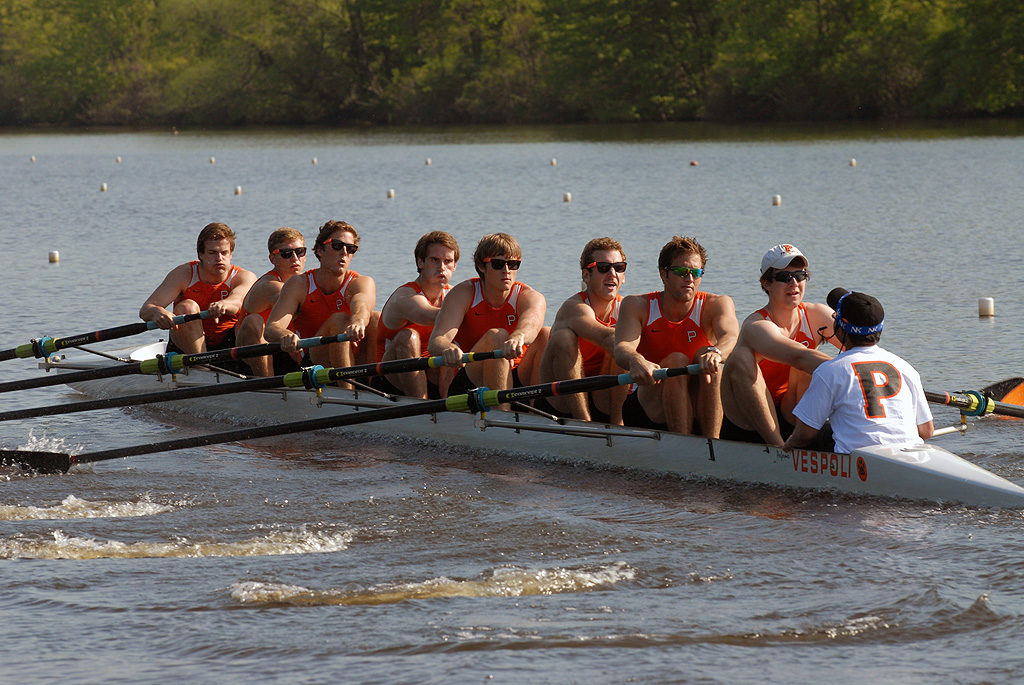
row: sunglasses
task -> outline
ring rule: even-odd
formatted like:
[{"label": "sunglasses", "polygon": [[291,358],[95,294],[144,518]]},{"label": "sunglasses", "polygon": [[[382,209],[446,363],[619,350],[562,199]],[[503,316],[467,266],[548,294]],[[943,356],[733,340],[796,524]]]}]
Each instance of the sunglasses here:
[{"label": "sunglasses", "polygon": [[347,243],[339,239],[332,238],[323,241],[322,245],[330,245],[332,249],[339,252],[343,250],[347,251],[347,253],[351,255],[356,253],[358,249],[358,245]]},{"label": "sunglasses", "polygon": [[275,254],[284,259],[292,259],[293,254],[300,258],[306,255],[307,247],[299,247],[297,248],[278,248],[271,252],[271,254]]},{"label": "sunglasses", "polygon": [[807,280],[810,276],[806,270],[801,270],[799,271],[776,271],[774,275],[774,280],[778,282],[788,283],[793,281],[800,282]]},{"label": "sunglasses", "polygon": [[622,273],[626,270],[627,264],[626,262],[608,262],[604,261],[598,262],[596,261],[589,264],[584,268],[587,269],[595,268],[601,273],[608,273],[610,269],[614,269],[616,273]]},{"label": "sunglasses", "polygon": [[514,271],[518,270],[521,267],[522,261],[521,259],[515,259],[493,258],[488,257],[483,259],[484,263],[489,263],[494,270],[503,271],[507,265],[509,270]]},{"label": "sunglasses", "polygon": [[688,275],[692,276],[695,279],[701,278],[705,272],[705,269],[701,268],[693,268],[682,266],[670,266],[665,268],[666,271],[670,271],[683,279]]}]

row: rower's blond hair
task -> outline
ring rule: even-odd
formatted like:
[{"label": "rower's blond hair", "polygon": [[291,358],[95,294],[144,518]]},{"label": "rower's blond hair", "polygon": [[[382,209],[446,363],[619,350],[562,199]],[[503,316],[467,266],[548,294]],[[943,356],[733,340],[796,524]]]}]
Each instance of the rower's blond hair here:
[{"label": "rower's blond hair", "polygon": [[707,260],[707,254],[705,248],[697,241],[695,237],[688,237],[674,236],[670,241],[663,246],[659,255],[658,264],[659,270],[663,270],[670,266],[672,261],[679,255],[697,254],[701,261],[701,268],[705,267]]},{"label": "rower's blond hair", "polygon": [[206,225],[200,233],[197,239],[197,253],[201,258],[204,253],[206,242],[211,240],[215,241],[224,239],[228,240],[231,252],[235,250],[235,234],[226,224],[218,222],[213,222]]},{"label": "rower's blond hair", "polygon": [[345,221],[337,220],[329,220],[319,228],[318,235],[313,248],[314,254],[319,257],[323,252],[323,242],[332,234],[337,231],[350,232],[353,236],[355,246],[360,244],[360,237],[355,228]]},{"label": "rower's blond hair", "polygon": [[419,262],[425,260],[430,246],[434,244],[439,244],[453,251],[455,260],[457,263],[460,257],[460,252],[458,244],[455,238],[449,233],[442,231],[432,231],[420,237],[414,249],[414,258],[416,261],[418,273],[420,271]]},{"label": "rower's blond hair", "polygon": [[268,252],[272,254],[276,248],[280,245],[291,240],[297,240],[305,245],[304,237],[301,232],[296,229],[288,227],[282,227],[272,232],[268,239]]},{"label": "rower's blond hair", "polygon": [[490,257],[503,257],[507,255],[514,259],[522,259],[521,247],[514,237],[506,233],[499,233],[484,235],[478,243],[473,256],[474,266],[478,274],[483,278],[485,265],[484,259]]},{"label": "rower's blond hair", "polygon": [[609,237],[602,237],[590,240],[585,246],[581,254],[580,261],[581,270],[586,269],[588,264],[594,261],[593,256],[596,251],[619,251],[622,261],[627,261],[626,255],[623,248],[619,242]]}]

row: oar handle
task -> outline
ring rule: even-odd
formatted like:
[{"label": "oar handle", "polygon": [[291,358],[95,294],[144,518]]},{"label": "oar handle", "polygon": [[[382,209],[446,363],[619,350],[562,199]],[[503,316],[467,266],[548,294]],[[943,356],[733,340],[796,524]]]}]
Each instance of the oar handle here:
[{"label": "oar handle", "polygon": [[1024,418],[1024,406],[1004,403],[994,400],[977,391],[967,391],[960,393],[956,393],[925,391],[926,398],[929,402],[951,406],[961,409],[961,412],[969,416],[978,416],[992,413],[1019,418]]}]

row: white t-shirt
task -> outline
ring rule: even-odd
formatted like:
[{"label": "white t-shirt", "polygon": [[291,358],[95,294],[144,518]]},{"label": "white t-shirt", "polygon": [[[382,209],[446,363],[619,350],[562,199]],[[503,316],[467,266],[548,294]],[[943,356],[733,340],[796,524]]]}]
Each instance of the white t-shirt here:
[{"label": "white t-shirt", "polygon": [[832,360],[822,363],[813,373],[811,383],[794,410],[794,415],[812,428],[821,428],[828,418],[831,422],[837,452],[848,453],[858,447],[920,441],[917,426],[931,420],[932,416],[922,389],[920,376],[912,366],[899,357],[874,344],[845,351]]}]

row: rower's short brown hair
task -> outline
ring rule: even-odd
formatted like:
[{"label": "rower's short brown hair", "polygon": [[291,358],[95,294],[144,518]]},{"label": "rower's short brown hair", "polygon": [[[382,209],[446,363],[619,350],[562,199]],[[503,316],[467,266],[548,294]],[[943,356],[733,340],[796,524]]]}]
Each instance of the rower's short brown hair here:
[{"label": "rower's short brown hair", "polygon": [[659,255],[658,264],[659,270],[663,270],[671,265],[672,261],[679,255],[697,254],[701,261],[701,268],[705,267],[707,260],[707,254],[705,249],[695,238],[689,237],[674,236],[670,241],[663,246]]},{"label": "rower's short brown hair", "polygon": [[414,255],[417,265],[417,271],[420,272],[419,262],[425,260],[430,246],[434,244],[439,244],[449,249],[453,250],[456,263],[460,257],[460,252],[458,244],[455,238],[449,233],[442,231],[432,231],[420,237],[414,249]]},{"label": "rower's short brown hair", "polygon": [[626,261],[626,255],[623,248],[619,242],[609,237],[591,239],[585,246],[581,254],[580,261],[581,270],[586,269],[588,265],[594,261],[593,254],[598,251],[611,251],[615,250],[619,252],[623,261]]},{"label": "rower's short brown hair", "polygon": [[200,233],[197,239],[197,253],[200,257],[204,254],[205,242],[212,240],[216,241],[224,239],[228,240],[231,251],[233,252],[235,247],[235,234],[226,224],[218,222],[213,222],[206,225]]},{"label": "rower's short brown hair", "polygon": [[301,232],[296,229],[288,227],[282,227],[272,232],[268,239],[268,252],[272,254],[276,248],[280,245],[291,240],[297,240],[305,244],[304,237]]},{"label": "rower's short brown hair", "polygon": [[522,259],[522,253],[521,246],[514,237],[506,233],[499,233],[484,235],[478,243],[473,256],[474,266],[478,274],[483,277],[485,265],[484,259],[490,257],[502,257],[507,255],[515,259]]},{"label": "rower's short brown hair", "polygon": [[320,256],[323,251],[323,242],[332,234],[337,231],[350,232],[353,236],[354,244],[359,245],[360,237],[355,228],[345,221],[337,220],[328,220],[319,229],[317,237],[313,249],[315,255]]}]

